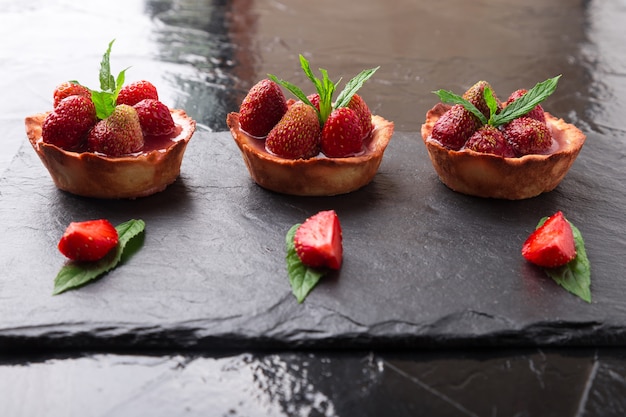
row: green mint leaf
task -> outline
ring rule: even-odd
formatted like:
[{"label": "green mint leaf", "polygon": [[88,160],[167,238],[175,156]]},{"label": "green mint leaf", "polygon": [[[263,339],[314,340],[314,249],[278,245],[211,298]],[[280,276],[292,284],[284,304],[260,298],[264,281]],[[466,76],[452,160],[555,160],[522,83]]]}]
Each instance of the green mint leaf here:
[{"label": "green mint leaf", "polygon": [[488,120],[472,103],[460,96],[450,91],[442,90],[433,91],[433,93],[437,95],[443,103],[452,104],[459,104],[476,116],[480,120],[482,124],[487,124]]},{"label": "green mint leaf", "polygon": [[302,303],[306,297],[319,281],[326,273],[326,271],[310,268],[306,266],[302,263],[295,250],[294,239],[295,234],[300,224],[294,224],[287,233],[285,238],[287,253],[286,257],[287,269],[292,292],[297,299],[298,303]]},{"label": "green mint leaf", "polygon": [[329,116],[332,111],[332,105],[333,97],[336,86],[330,79],[326,70],[324,69],[319,69],[323,77],[320,84],[318,84],[322,86],[318,89],[318,93],[320,96],[320,113],[321,119],[323,123],[327,120]]},{"label": "green mint leaf", "polygon": [[335,88],[335,84],[329,79],[327,71],[323,69],[319,69],[322,74],[322,81],[314,75],[310,67],[308,60],[301,54],[299,56],[301,67],[305,74],[314,85],[316,90],[320,97],[319,108],[318,114],[320,119],[320,124],[323,125],[332,111],[332,98]]},{"label": "green mint leaf", "polygon": [[363,70],[348,82],[344,88],[340,93],[335,103],[335,108],[344,107],[348,105],[353,96],[363,85],[366,81],[374,75],[374,73],[381,67],[377,67],[371,69]]},{"label": "green mint leaf", "polygon": [[115,40],[114,38],[109,44],[107,49],[103,55],[101,62],[100,69],[99,77],[100,83],[100,87],[102,91],[109,91],[113,92],[116,88],[116,84],[115,79],[111,73],[110,66],[110,55],[113,44]]},{"label": "green mint leaf", "polygon": [[498,103],[495,97],[491,88],[486,85],[483,92],[483,96],[488,107],[490,111],[490,117],[488,122],[490,125],[492,121],[497,112],[498,108]]},{"label": "green mint leaf", "polygon": [[103,274],[112,269],[117,265],[125,254],[124,251],[130,241],[145,230],[145,222],[142,220],[130,220],[115,227],[118,233],[118,245],[108,254],[101,260],[94,262],[80,262],[70,261],[63,266],[55,279],[54,286],[53,295],[57,295],[74,288],[80,287],[94,280]]},{"label": "green mint leaf", "polygon": [[561,75],[557,76],[544,81],[537,84],[523,96],[506,106],[500,114],[493,116],[493,120],[491,124],[497,127],[507,123],[530,112],[534,107],[542,102],[556,90],[559,79]]},{"label": "green mint leaf", "polygon": [[[574,259],[567,264],[556,268],[544,268],[545,273],[549,276],[558,284],[571,293],[579,297],[585,301],[591,304],[591,292],[590,288],[591,282],[591,272],[590,263],[586,253],[583,237],[579,229],[568,221],[572,229],[574,237],[577,255]],[[548,218],[544,216],[540,221],[537,228],[541,226]]]},{"label": "green mint leaf", "polygon": [[97,117],[102,120],[110,116],[115,108],[118,95],[124,84],[125,80],[125,73],[128,68],[123,70],[115,77],[112,75],[110,65],[110,56],[112,47],[115,39],[108,44],[108,48],[103,55],[100,66],[99,78],[101,91],[91,90],[92,94],[92,100],[95,106]]},{"label": "green mint leaf", "polygon": [[116,104],[116,96],[114,93],[107,91],[99,91],[91,90],[91,98],[96,110],[96,114],[99,119],[105,119],[112,114],[115,108]]}]

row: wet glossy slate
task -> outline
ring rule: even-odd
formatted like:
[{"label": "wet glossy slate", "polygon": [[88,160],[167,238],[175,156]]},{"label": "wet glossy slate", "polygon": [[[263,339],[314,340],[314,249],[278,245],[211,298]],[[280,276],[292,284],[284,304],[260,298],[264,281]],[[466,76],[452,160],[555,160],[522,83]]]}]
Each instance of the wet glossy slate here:
[{"label": "wet glossy slate", "polygon": [[[623,216],[626,176],[620,165],[620,144],[593,133],[564,182],[553,192],[533,199],[515,202],[481,199],[453,193],[437,180],[420,138],[412,133],[395,133],[374,183],[352,194],[327,198],[298,198],[270,193],[251,182],[229,132],[198,132],[189,144],[180,179],[162,194],[133,201],[103,201],[81,198],[57,191],[31,148],[25,143],[0,181],[0,223],[4,231],[0,254],[2,301],[0,305],[0,345],[4,348],[149,348],[153,347],[206,348],[292,347],[305,346],[348,348],[513,345],[624,344],[626,319],[620,259],[626,251]],[[123,265],[90,286],[55,297],[51,296],[53,278],[64,261],[54,246],[69,221],[106,217],[116,224],[131,218],[143,218],[147,225],[142,249]],[[345,263],[340,272],[325,279],[300,306],[291,294],[285,271],[283,241],[287,228],[321,209],[336,209],[344,227]],[[521,244],[540,218],[562,209],[583,233],[592,265],[592,304],[587,304],[560,288],[519,256]]]}]

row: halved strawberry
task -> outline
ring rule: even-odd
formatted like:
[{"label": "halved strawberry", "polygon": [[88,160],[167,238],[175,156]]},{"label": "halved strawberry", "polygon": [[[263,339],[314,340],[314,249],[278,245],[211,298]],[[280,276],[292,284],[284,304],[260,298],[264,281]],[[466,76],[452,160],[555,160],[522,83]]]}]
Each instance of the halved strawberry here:
[{"label": "halved strawberry", "polygon": [[280,120],[287,111],[287,105],[285,96],[278,84],[268,79],[263,79],[252,87],[242,102],[240,108],[240,124],[242,129],[251,136],[262,138],[268,135],[270,131]]},{"label": "halved strawberry", "polygon": [[325,123],[322,129],[321,136],[321,151],[328,157],[344,157],[360,153],[363,147],[363,135],[360,118],[355,111],[347,107],[340,107],[332,111]]},{"label": "halved strawberry", "polygon": [[53,107],[56,108],[59,103],[65,98],[70,96],[77,95],[89,98],[91,98],[91,91],[86,87],[77,83],[71,81],[67,81],[62,83],[56,87],[53,93]]},{"label": "halved strawberry", "polygon": [[126,104],[132,106],[145,99],[153,99],[158,100],[158,93],[156,87],[151,82],[144,80],[136,81],[123,86],[120,90],[116,100],[116,104]]},{"label": "halved strawberry", "polygon": [[99,219],[80,222],[73,222],[69,224],[58,244],[58,248],[63,255],[73,260],[80,261],[97,261],[107,255],[118,243],[118,233],[114,226],[106,219]]},{"label": "halved strawberry", "polygon": [[265,144],[267,150],[272,153],[283,158],[296,159],[308,159],[318,154],[320,149],[320,138],[321,130],[317,113],[313,107],[301,102],[295,102],[288,110],[279,122],[272,129],[267,136]]},{"label": "halved strawberry", "polygon": [[342,231],[338,216],[334,210],[321,211],[310,217],[301,225],[297,228],[294,238],[294,245],[298,256],[304,265],[314,268],[326,267],[332,269],[338,269],[341,267],[343,255],[342,236]]},{"label": "halved strawberry", "polygon": [[522,254],[524,258],[530,262],[543,267],[549,268],[561,266],[566,264],[573,260],[576,256],[576,248],[572,229],[570,224],[566,219],[561,211],[559,211],[550,217],[527,238],[522,247]]}]

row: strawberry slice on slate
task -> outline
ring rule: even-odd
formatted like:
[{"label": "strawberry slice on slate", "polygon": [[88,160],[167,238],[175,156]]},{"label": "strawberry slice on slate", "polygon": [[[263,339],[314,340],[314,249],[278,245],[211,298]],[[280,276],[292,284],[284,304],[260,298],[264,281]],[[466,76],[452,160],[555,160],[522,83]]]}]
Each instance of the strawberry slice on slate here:
[{"label": "strawberry slice on slate", "polygon": [[524,258],[530,262],[542,267],[548,268],[552,268],[564,265],[573,260],[576,256],[576,247],[572,229],[570,224],[566,219],[561,211],[550,217],[527,238],[522,247],[522,254]]},{"label": "strawberry slice on slate", "polygon": [[96,261],[101,259],[109,253],[118,243],[118,233],[114,226],[106,219],[99,219],[80,222],[73,222],[69,224],[58,244],[58,248],[62,254],[71,259],[77,261]]},{"label": "strawberry slice on slate", "polygon": [[308,218],[297,230],[294,237],[294,245],[298,256],[304,265],[314,268],[320,268],[324,267],[337,270],[341,267],[343,254],[342,237],[342,231],[338,216],[334,210],[322,211]]}]

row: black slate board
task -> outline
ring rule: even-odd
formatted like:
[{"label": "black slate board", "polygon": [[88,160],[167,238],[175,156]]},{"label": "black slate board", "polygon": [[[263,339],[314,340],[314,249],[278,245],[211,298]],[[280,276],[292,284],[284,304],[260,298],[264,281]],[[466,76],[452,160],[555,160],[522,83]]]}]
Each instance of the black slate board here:
[{"label": "black slate board", "polygon": [[[357,192],[342,196],[319,198],[292,197],[266,191],[252,182],[229,132],[198,132],[189,144],[179,180],[162,193],[138,200],[108,201],[81,198],[57,190],[29,144],[24,144],[0,181],[0,222],[3,232],[0,255],[0,343],[1,349],[35,349],[257,348],[308,347],[327,348],[411,348],[445,346],[624,345],[626,341],[626,298],[622,262],[626,252],[624,144],[590,133],[584,149],[563,182],[555,191],[525,201],[503,201],[470,197],[453,192],[438,181],[418,134],[395,133],[374,182]],[[53,280],[64,260],[55,247],[68,222],[104,217],[117,224],[134,217],[147,221],[142,249],[127,262],[91,285],[52,297]],[[540,218],[561,209],[583,234],[592,266],[592,304],[588,304],[557,286],[538,269],[522,260],[520,246]],[[291,294],[284,263],[284,236],[289,227],[318,211],[332,208],[338,212],[344,231],[344,264],[341,271],[326,278],[300,305]]]}]

